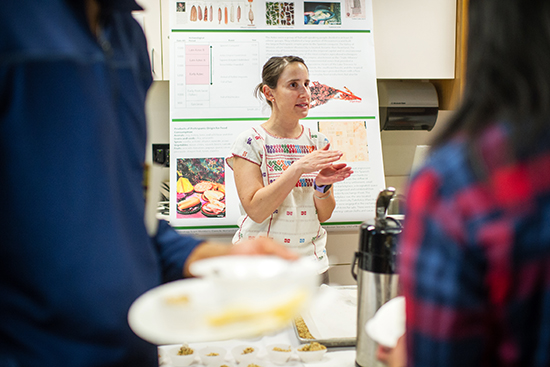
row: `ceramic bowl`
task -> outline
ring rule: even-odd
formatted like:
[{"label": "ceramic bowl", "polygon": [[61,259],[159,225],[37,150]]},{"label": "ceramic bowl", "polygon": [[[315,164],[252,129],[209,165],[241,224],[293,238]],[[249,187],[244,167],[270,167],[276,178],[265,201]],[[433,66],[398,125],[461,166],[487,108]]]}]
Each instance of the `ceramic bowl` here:
[{"label": "ceramic bowl", "polygon": [[266,347],[267,351],[268,359],[272,362],[278,364],[283,364],[287,362],[290,358],[292,354],[292,347],[288,344],[271,344]]},{"label": "ceramic bowl", "polygon": [[258,351],[258,347],[253,346],[249,345],[240,345],[233,348],[231,352],[237,363],[246,365],[255,361],[257,357]]},{"label": "ceramic bowl", "polygon": [[323,357],[327,350],[326,348],[324,349],[311,351],[305,350],[307,351],[301,350],[301,349],[308,346],[307,344],[296,349],[296,351],[301,361],[305,363],[308,363],[320,361]]},{"label": "ceramic bowl", "polygon": [[224,360],[226,355],[226,349],[219,347],[206,347],[199,350],[200,358],[203,364],[207,366],[218,367],[223,364],[224,364]]},{"label": "ceramic bowl", "polygon": [[191,348],[193,352],[190,354],[183,355],[177,354],[182,347],[182,345],[178,345],[176,346],[172,346],[167,349],[170,360],[173,366],[178,367],[185,367],[190,365],[195,359],[197,352]]}]

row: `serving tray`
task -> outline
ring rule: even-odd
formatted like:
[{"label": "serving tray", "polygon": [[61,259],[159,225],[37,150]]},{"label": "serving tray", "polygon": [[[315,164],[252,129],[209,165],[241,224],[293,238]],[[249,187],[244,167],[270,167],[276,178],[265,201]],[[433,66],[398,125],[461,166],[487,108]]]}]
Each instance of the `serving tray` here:
[{"label": "serving tray", "polygon": [[[345,347],[354,347],[356,344],[356,337],[330,338],[311,338],[301,337],[298,330],[295,319],[295,321],[291,323],[295,333],[300,343],[305,344],[313,342],[317,342],[330,348]],[[352,285],[350,286],[331,286],[331,288],[345,290],[357,290],[357,285]],[[309,316],[304,314],[302,317],[307,327],[307,323],[303,317],[304,316]]]}]

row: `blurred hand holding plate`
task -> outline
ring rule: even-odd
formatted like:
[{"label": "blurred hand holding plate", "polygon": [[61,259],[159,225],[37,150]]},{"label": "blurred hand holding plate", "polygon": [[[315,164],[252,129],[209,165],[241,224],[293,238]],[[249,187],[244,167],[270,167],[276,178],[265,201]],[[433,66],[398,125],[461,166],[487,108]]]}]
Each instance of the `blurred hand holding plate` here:
[{"label": "blurred hand holding plate", "polygon": [[131,328],[140,337],[154,344],[172,344],[254,337],[286,327],[308,305],[318,288],[317,264],[308,259],[291,262],[273,256],[225,256],[198,261],[192,264],[190,270],[193,274],[205,277],[174,281],[157,287],[140,296],[132,305],[129,311],[128,320]]}]

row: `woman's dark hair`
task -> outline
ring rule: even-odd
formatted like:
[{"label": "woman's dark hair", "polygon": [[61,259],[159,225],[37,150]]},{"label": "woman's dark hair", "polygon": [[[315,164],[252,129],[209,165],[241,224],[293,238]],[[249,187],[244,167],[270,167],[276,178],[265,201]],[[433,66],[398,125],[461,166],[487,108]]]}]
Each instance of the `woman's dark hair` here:
[{"label": "woman's dark hair", "polygon": [[474,139],[479,132],[497,120],[505,121],[512,125],[512,143],[517,153],[528,147],[540,138],[540,133],[550,126],[550,0],[475,0],[469,2],[468,39],[465,87],[462,105],[441,134],[433,144],[437,146],[448,140],[459,131]]},{"label": "woman's dark hair", "polygon": [[[263,86],[266,85],[272,89],[276,89],[278,81],[285,68],[290,64],[294,62],[298,62],[303,64],[307,69],[307,66],[302,58],[295,56],[284,56],[280,57],[276,56],[272,57],[264,64],[262,72],[262,82],[258,84],[254,90],[254,95],[258,98],[264,97],[263,92]],[[272,101],[266,100],[270,107],[272,107]]]}]

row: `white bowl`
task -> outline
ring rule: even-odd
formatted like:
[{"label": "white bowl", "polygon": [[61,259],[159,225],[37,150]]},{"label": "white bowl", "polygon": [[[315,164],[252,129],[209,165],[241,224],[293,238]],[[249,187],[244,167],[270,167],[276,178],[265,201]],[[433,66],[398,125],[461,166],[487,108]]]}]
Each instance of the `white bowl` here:
[{"label": "white bowl", "polygon": [[[287,362],[290,358],[292,354],[292,349],[291,345],[287,344],[271,344],[266,347],[267,351],[268,359],[272,362],[278,364],[283,364]],[[274,350],[276,349],[282,349],[280,350]]]},{"label": "white bowl", "polygon": [[220,347],[206,347],[199,350],[200,359],[204,365],[209,366],[215,366],[217,367],[223,364],[226,354],[227,353],[225,349]]},{"label": "white bowl", "polygon": [[178,353],[182,345],[178,345],[176,346],[172,346],[167,349],[169,357],[173,366],[180,367],[184,367],[188,366],[195,360],[196,352],[191,348],[194,352],[192,354],[184,355],[179,355]]},{"label": "white bowl", "polygon": [[238,363],[246,365],[252,363],[256,360],[258,352],[258,347],[253,346],[249,345],[240,345],[233,348],[231,352],[233,356]]},{"label": "white bowl", "polygon": [[327,350],[325,346],[325,349],[324,349],[312,351],[308,351],[300,350],[303,348],[309,345],[307,344],[305,345],[297,348],[296,351],[299,357],[304,363],[308,363],[320,361],[323,357]]}]

